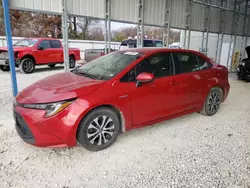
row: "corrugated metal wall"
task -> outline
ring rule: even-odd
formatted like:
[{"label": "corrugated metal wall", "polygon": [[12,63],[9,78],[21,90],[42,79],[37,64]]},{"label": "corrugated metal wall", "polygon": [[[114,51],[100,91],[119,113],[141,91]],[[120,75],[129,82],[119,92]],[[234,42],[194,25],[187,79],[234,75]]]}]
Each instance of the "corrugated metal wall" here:
[{"label": "corrugated metal wall", "polygon": [[[138,1],[136,0],[121,0],[123,1],[117,0],[112,0],[111,3],[111,20],[121,21],[125,22],[136,23],[138,22],[138,14],[139,16],[138,7]],[[92,2],[96,0],[90,0]]]},{"label": "corrugated metal wall", "polygon": [[[81,16],[85,16],[104,19],[104,10],[105,0],[67,0],[68,10],[69,15]],[[111,4],[111,20],[132,23],[138,23],[138,8],[139,0],[110,0]],[[14,9],[29,10],[46,12],[57,13],[61,13],[61,0],[10,0],[10,6]],[[164,26],[164,13],[165,11],[164,0],[145,0],[144,13],[144,21],[145,25],[158,26]],[[186,11],[187,0],[170,0],[170,12],[171,18],[170,27],[172,28],[185,29]],[[191,29],[197,31],[204,31],[204,12],[205,6],[199,4],[193,3],[192,12],[192,25]],[[218,32],[219,27],[219,23],[220,9],[216,8],[211,8],[211,17],[210,32]],[[226,17],[226,22],[225,33],[228,34],[232,33],[232,28],[233,12],[227,12]],[[244,17],[245,16],[241,15],[239,21],[240,26],[238,31],[238,35],[243,35],[243,29]],[[230,0],[228,6],[229,9],[233,9],[234,5],[233,0]],[[217,0],[213,0],[212,4],[219,6],[221,2]],[[245,13],[245,5],[242,3],[240,12]],[[206,0],[199,0],[204,2]]]},{"label": "corrugated metal wall", "polygon": [[[105,14],[105,4],[104,0],[92,0],[91,2],[91,4],[89,0],[67,0],[67,9],[69,14],[75,15],[79,15],[88,17],[92,17],[99,18],[103,19]],[[93,3],[94,2],[96,3]]]},{"label": "corrugated metal wall", "polygon": [[27,10],[37,12],[58,13],[62,13],[61,12],[62,7],[61,0],[10,0],[10,7],[14,9]]}]

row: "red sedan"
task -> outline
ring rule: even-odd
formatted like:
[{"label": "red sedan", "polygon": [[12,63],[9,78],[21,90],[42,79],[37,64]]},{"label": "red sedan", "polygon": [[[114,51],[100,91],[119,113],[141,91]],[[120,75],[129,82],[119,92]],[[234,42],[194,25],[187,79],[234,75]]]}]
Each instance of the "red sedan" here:
[{"label": "red sedan", "polygon": [[219,109],[221,103],[227,98],[230,87],[228,80],[228,70],[223,66],[212,63],[210,59],[200,53],[193,51],[176,49],[152,48],[132,49],[114,52],[96,59],[68,73],[62,73],[48,77],[37,82],[23,90],[16,98],[14,106],[14,116],[16,124],[16,129],[20,137],[26,142],[33,145],[41,147],[54,147],[75,146],[78,142],[89,150],[96,151],[104,149],[114,143],[119,133],[190,113],[197,112],[209,116],[214,115]]}]

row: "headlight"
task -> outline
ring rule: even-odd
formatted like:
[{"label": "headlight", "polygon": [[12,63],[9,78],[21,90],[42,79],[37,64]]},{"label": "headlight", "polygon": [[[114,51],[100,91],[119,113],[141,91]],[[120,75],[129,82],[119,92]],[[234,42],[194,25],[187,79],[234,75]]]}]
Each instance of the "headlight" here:
[{"label": "headlight", "polygon": [[37,109],[41,110],[45,110],[46,112],[45,118],[46,117],[50,117],[60,112],[70,105],[73,101],[73,100],[69,101],[64,101],[52,103],[46,104],[23,104],[22,106],[25,108]]}]

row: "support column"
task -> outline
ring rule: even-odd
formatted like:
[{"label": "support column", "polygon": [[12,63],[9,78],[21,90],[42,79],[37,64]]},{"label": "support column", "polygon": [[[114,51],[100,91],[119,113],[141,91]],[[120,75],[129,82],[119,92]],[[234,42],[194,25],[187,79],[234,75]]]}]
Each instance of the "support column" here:
[{"label": "support column", "polygon": [[189,49],[190,47],[190,42],[191,32],[192,16],[191,17],[192,10],[192,6],[193,0],[187,0],[186,13],[186,26],[185,26],[186,28],[184,34],[184,47],[185,49]]},{"label": "support column", "polygon": [[248,16],[248,7],[247,5],[249,0],[245,0],[246,4],[245,11],[244,19],[243,32],[241,44],[240,56],[240,60],[244,58],[245,58],[246,53],[245,48],[247,44],[248,30],[250,26],[250,16]]},{"label": "support column", "polygon": [[170,7],[171,4],[169,4],[173,1],[169,0],[165,0],[165,7],[164,18],[163,33],[163,41],[164,47],[166,44],[167,48],[169,46],[170,30],[170,9],[171,5]]},{"label": "support column", "polygon": [[[248,38],[250,35],[250,6],[247,8],[249,9],[248,16],[248,21],[247,30],[246,28],[247,34],[245,40],[245,48],[247,46],[247,42]],[[245,49],[244,52],[246,53]],[[250,2],[249,3],[250,5]]]},{"label": "support column", "polygon": [[137,48],[143,47],[144,31],[144,0],[139,0],[139,5],[138,9],[139,7],[138,14],[138,18],[137,33]]},{"label": "support column", "polygon": [[[232,69],[232,58],[234,54],[236,46],[236,42],[238,31],[239,26],[240,10],[240,4],[237,5],[237,3],[235,0],[234,7],[234,12],[232,26],[232,31],[233,37],[232,35],[230,36],[231,40],[229,50],[228,58],[227,63],[227,67],[230,72],[234,71]],[[233,47],[232,45],[233,43]]]},{"label": "support column", "polygon": [[16,76],[15,66],[15,62],[13,50],[12,33],[10,20],[9,11],[9,0],[3,0],[2,3],[4,14],[5,31],[6,35],[7,45],[8,49],[9,63],[11,74],[11,76],[12,92],[14,98],[16,96],[18,92]]},{"label": "support column", "polygon": [[[204,27],[202,39],[202,48],[205,48],[207,52],[208,45],[209,31],[210,27],[210,23],[211,11],[212,1],[210,0],[206,0],[204,20]],[[207,56],[207,53],[206,54]]]},{"label": "support column", "polygon": [[[222,48],[224,37],[225,28],[226,20],[225,21],[226,17],[226,14],[227,10],[228,0],[223,0],[221,0],[221,5],[220,16],[219,29],[217,41],[216,50],[216,63],[220,64],[220,60]],[[225,1],[225,7],[224,5],[224,1]]]},{"label": "support column", "polygon": [[110,14],[111,4],[111,0],[104,0],[105,2],[105,32],[104,36],[105,44],[105,53],[106,55],[109,51],[110,53],[111,41],[111,27]]},{"label": "support column", "polygon": [[62,22],[63,38],[63,46],[64,62],[64,70],[65,72],[69,72],[70,69],[69,64],[69,60],[68,43],[68,21],[67,8],[67,4],[66,0],[62,0]]}]

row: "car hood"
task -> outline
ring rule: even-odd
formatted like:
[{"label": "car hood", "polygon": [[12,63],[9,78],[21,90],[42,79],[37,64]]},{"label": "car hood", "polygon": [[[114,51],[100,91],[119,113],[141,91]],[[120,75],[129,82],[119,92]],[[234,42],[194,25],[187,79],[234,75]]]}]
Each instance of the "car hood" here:
[{"label": "car hood", "polygon": [[[30,47],[20,46],[13,46],[13,50],[15,51],[19,51],[24,50]],[[7,51],[8,51],[8,48],[6,47],[0,47],[0,52]]]},{"label": "car hood", "polygon": [[26,101],[30,103],[47,103],[60,101],[70,99],[89,94],[95,90],[105,82],[102,80],[96,80],[88,78],[83,76],[79,76],[72,73],[60,73],[55,75],[47,77],[31,85],[20,92],[16,99],[18,103],[24,103],[21,101]]}]

